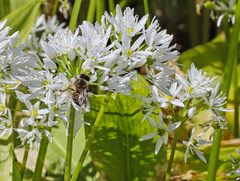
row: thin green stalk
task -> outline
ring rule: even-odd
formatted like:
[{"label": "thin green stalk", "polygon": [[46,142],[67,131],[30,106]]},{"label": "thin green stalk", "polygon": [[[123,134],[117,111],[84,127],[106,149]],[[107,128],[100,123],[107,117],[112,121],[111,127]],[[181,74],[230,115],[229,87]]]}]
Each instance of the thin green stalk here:
[{"label": "thin green stalk", "polygon": [[110,12],[114,13],[115,9],[115,5],[114,0],[108,0],[108,4]]},{"label": "thin green stalk", "polygon": [[96,6],[96,0],[90,0],[88,11],[87,17],[87,21],[92,22],[94,21],[95,12]]},{"label": "thin green stalk", "polygon": [[[149,4],[148,0],[143,0],[144,6],[144,10],[145,14],[149,14],[149,16],[150,16],[149,11]],[[147,26],[151,25],[150,24],[150,17],[149,18],[147,20]]]},{"label": "thin green stalk", "polygon": [[222,25],[221,25],[224,31],[225,35],[225,37],[226,41],[230,41],[230,30],[229,23],[226,18],[224,19],[223,20]]},{"label": "thin green stalk", "polygon": [[[12,180],[20,180],[21,178],[21,176],[20,169],[18,169],[18,163],[15,153],[15,151],[14,151],[16,143],[17,135],[16,131],[13,131],[11,137],[11,141],[12,141],[11,145],[12,157]],[[13,128],[16,128],[17,126],[17,115],[16,113],[20,106],[19,102],[17,101],[15,97],[11,96],[10,99],[10,101],[8,103],[10,108],[13,108],[14,106],[13,115]]]},{"label": "thin green stalk", "polygon": [[70,30],[73,31],[74,31],[75,28],[77,23],[79,12],[81,5],[81,0],[75,0],[72,12],[70,21],[69,26]]},{"label": "thin green stalk", "polygon": [[[225,67],[225,73],[223,79],[222,89],[226,94],[228,96],[229,91],[232,78],[233,70],[237,63],[237,51],[238,45],[237,47],[240,28],[240,1],[238,1],[236,11],[235,20],[235,24],[234,24],[232,33],[230,39],[228,53],[227,59],[227,63]],[[216,177],[217,165],[219,154],[221,142],[221,137],[222,133],[220,128],[217,128],[215,131],[213,143],[211,150],[209,161],[208,174],[208,181],[215,181]]]},{"label": "thin green stalk", "polygon": [[14,130],[11,137],[12,141],[12,142],[10,146],[11,147],[12,161],[12,179],[13,181],[18,180],[22,179],[21,178],[21,174],[19,169],[18,168],[18,163],[14,149],[15,147],[15,143],[16,133]]},{"label": "thin green stalk", "polygon": [[25,172],[26,165],[28,157],[29,151],[29,145],[26,145],[23,158],[22,163],[21,178],[21,180],[23,180]]},{"label": "thin green stalk", "polygon": [[71,181],[75,181],[77,180],[80,173],[82,169],[82,166],[88,152],[91,145],[94,140],[95,136],[96,135],[98,126],[103,117],[105,110],[109,101],[111,93],[110,95],[109,91],[106,95],[105,99],[100,109],[93,126],[92,127],[91,131],[88,137],[86,142],[85,147],[81,155],[75,170],[72,177]]},{"label": "thin green stalk", "polygon": [[55,0],[54,4],[53,9],[52,15],[55,16],[56,15],[58,10],[59,0]]},{"label": "thin green stalk", "polygon": [[96,12],[97,20],[100,24],[102,16],[104,12],[105,6],[105,0],[97,0],[97,11]]},{"label": "thin green stalk", "polygon": [[198,27],[198,18],[196,14],[195,6],[195,2],[192,0],[188,0],[188,13],[189,13],[188,17],[190,18],[188,20],[189,26],[187,26],[191,28],[189,30],[190,34],[189,32],[190,38],[190,43],[192,47],[197,45],[199,43],[198,36],[199,38],[198,34],[199,36]]},{"label": "thin green stalk", "polygon": [[208,181],[215,181],[216,177],[217,165],[220,149],[221,143],[221,137],[222,133],[221,129],[216,129],[214,135],[213,142],[211,150],[209,159],[208,172]]},{"label": "thin green stalk", "polygon": [[203,14],[202,25],[203,23],[202,28],[202,42],[204,43],[208,42],[209,38],[210,22],[209,10],[205,9],[203,10]]},{"label": "thin green stalk", "polygon": [[33,176],[33,181],[40,181],[42,180],[41,175],[42,175],[42,171],[44,163],[44,162],[46,155],[48,144],[49,143],[47,138],[44,134],[41,141],[40,148],[38,154],[37,160]]},{"label": "thin green stalk", "polygon": [[65,168],[64,181],[69,181],[71,177],[71,171],[72,155],[73,141],[74,127],[75,111],[74,107],[71,104],[70,113],[70,118],[68,128],[67,145],[66,151],[65,164]]},{"label": "thin green stalk", "polygon": [[[239,137],[239,101],[238,96],[239,98],[238,85],[238,65],[236,65],[236,68],[234,70],[234,77],[233,75],[234,81],[234,111],[235,109],[234,114],[234,137],[237,138]],[[239,57],[238,58],[239,60]]]},{"label": "thin green stalk", "polygon": [[178,128],[175,133],[173,142],[170,156],[168,163],[168,166],[165,180],[168,181],[170,180],[171,173],[172,167],[174,160],[175,153],[176,149],[177,142],[179,134],[179,128]]}]

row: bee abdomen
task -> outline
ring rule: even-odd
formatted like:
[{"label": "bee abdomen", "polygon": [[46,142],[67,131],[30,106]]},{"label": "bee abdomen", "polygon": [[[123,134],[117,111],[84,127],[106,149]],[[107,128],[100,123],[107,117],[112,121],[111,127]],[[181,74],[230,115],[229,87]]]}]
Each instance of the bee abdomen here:
[{"label": "bee abdomen", "polygon": [[72,99],[75,104],[79,106],[81,106],[79,102],[79,94],[77,92],[73,92],[72,95]]}]

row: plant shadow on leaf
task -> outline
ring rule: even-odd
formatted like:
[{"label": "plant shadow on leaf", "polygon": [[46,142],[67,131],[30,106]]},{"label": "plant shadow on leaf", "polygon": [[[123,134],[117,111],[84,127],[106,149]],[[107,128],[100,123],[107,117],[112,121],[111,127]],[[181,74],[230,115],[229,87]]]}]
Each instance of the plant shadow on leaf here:
[{"label": "plant shadow on leaf", "polygon": [[[115,99],[110,100],[103,118],[100,124],[94,141],[90,148],[90,153],[93,161],[100,173],[103,180],[118,181],[143,180],[161,180],[160,176],[164,176],[159,167],[164,167],[163,161],[165,161],[165,149],[162,149],[158,155],[154,155],[155,141],[151,140],[140,142],[139,138],[144,135],[153,131],[147,120],[141,124],[141,120],[143,116],[141,109],[141,102],[132,97],[122,95],[118,95]],[[93,95],[90,99],[91,105],[91,111],[85,115],[85,121],[89,121],[93,124],[104,98],[104,96],[97,96]],[[138,81],[133,83],[134,85],[134,94],[148,94],[146,88],[147,84],[140,76]],[[86,133],[90,133],[90,127],[86,127]]]}]

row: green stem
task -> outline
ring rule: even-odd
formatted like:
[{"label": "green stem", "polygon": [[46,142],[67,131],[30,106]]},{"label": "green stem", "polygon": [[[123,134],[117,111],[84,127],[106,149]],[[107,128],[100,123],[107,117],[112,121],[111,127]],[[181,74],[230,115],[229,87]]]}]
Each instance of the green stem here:
[{"label": "green stem", "polygon": [[230,41],[230,30],[229,23],[226,18],[225,18],[222,23],[222,27],[224,31],[226,40],[227,42]]},{"label": "green stem", "polygon": [[[227,97],[229,92],[233,71],[235,66],[236,66],[237,62],[238,39],[240,30],[240,1],[238,1],[236,9],[235,22],[232,33],[230,39],[228,53],[225,69],[225,73],[223,79],[222,90],[226,93]],[[211,150],[209,161],[208,174],[208,181],[215,181],[216,177],[217,165],[221,142],[221,138],[222,132],[220,128],[217,128],[215,131],[213,143]]]},{"label": "green stem", "polygon": [[69,181],[71,177],[71,171],[72,155],[73,142],[74,126],[75,110],[73,106],[71,104],[70,113],[70,118],[68,128],[67,145],[66,152],[65,163],[66,167],[65,165],[65,170],[64,181]]},{"label": "green stem", "polygon": [[[11,145],[12,155],[12,180],[20,180],[21,178],[21,174],[19,169],[18,168],[18,163],[15,152],[14,150],[16,145],[17,135],[16,131],[13,131],[11,137],[11,141],[12,141]],[[18,123],[17,122],[17,117],[16,110],[18,110],[20,106],[20,104],[16,99],[15,97],[11,95],[10,98],[9,104],[8,102],[10,108],[13,108],[14,106],[13,115],[13,128],[17,128]]]},{"label": "green stem", "polygon": [[21,176],[21,180],[23,180],[25,172],[26,165],[28,157],[29,151],[29,145],[27,145],[26,144],[23,158],[22,165]]},{"label": "green stem", "polygon": [[54,4],[53,9],[52,15],[55,16],[56,15],[58,10],[59,0],[55,0]]},{"label": "green stem", "polygon": [[115,5],[114,0],[108,0],[108,4],[110,12],[114,13],[115,9]]},{"label": "green stem", "polygon": [[239,98],[238,85],[238,65],[236,65],[236,68],[234,70],[234,77],[233,75],[234,81],[234,111],[235,109],[234,114],[234,137],[237,138],[239,137],[239,103],[238,96]]},{"label": "green stem", "polygon": [[170,156],[168,163],[168,166],[165,180],[168,181],[170,180],[171,173],[172,167],[174,161],[174,157],[176,149],[177,142],[179,135],[179,131],[180,129],[178,128],[175,133],[173,142]]},{"label": "green stem", "polygon": [[88,11],[87,17],[87,21],[92,22],[94,21],[95,12],[96,6],[96,0],[90,0]]},{"label": "green stem", "polygon": [[74,31],[74,30],[76,26],[79,13],[79,12],[81,5],[81,0],[75,0],[72,12],[70,21],[69,26],[70,30],[73,31]]},{"label": "green stem", "polygon": [[196,14],[195,5],[195,1],[191,0],[188,0],[188,9],[189,17],[188,15],[189,19],[188,20],[189,26],[187,26],[191,28],[189,30],[190,34],[189,32],[190,38],[190,43],[192,47],[197,45],[199,43],[198,36],[199,38],[198,33],[199,33],[198,30],[198,18]]},{"label": "green stem", "polygon": [[110,98],[110,93],[109,91],[106,95],[105,99],[100,109],[93,126],[92,127],[91,131],[87,139],[85,147],[81,155],[75,170],[72,177],[71,181],[75,181],[77,180],[80,173],[82,169],[82,166],[87,154],[92,143],[94,139],[97,132],[97,129],[99,124],[102,119],[106,108]]},{"label": "green stem", "polygon": [[42,180],[41,175],[42,175],[42,171],[44,163],[44,162],[46,155],[48,144],[49,143],[47,138],[44,134],[41,141],[41,142],[39,151],[36,164],[33,176],[33,181],[40,181]]},{"label": "green stem", "polygon": [[209,38],[210,22],[209,14],[209,10],[205,9],[203,11],[203,18],[202,25],[203,23],[202,28],[202,42],[204,43],[208,42]]},{"label": "green stem", "polygon": [[209,159],[208,172],[208,181],[215,181],[216,177],[217,165],[220,149],[221,141],[221,137],[222,133],[221,129],[216,129],[214,135],[213,142],[211,150]]},{"label": "green stem", "polygon": [[105,4],[105,0],[97,0],[97,12],[96,10],[97,20],[100,24],[101,23],[101,19],[104,12],[105,6],[104,8]]},{"label": "green stem", "polygon": [[[144,6],[144,10],[145,14],[149,14],[149,16],[150,16],[149,11],[149,5],[148,0],[143,0]],[[148,16],[147,22],[147,26],[151,25],[150,24],[150,17],[149,18]]]},{"label": "green stem", "polygon": [[11,146],[12,162],[12,179],[13,181],[18,180],[20,180],[21,177],[20,170],[18,170],[18,163],[14,149],[15,147],[15,141],[16,133],[14,130],[11,137],[12,137],[12,142],[10,146]]}]

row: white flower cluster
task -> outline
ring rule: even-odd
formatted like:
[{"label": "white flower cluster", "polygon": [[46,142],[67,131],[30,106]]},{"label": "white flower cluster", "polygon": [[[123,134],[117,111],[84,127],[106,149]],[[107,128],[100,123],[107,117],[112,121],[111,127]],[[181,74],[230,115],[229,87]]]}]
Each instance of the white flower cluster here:
[{"label": "white flower cluster", "polygon": [[[9,135],[15,130],[24,144],[28,144],[32,147],[38,147],[43,136],[47,137],[50,142],[52,139],[51,128],[58,124],[58,120],[63,120],[67,126],[71,104],[79,114],[90,111],[90,105],[88,99],[90,85],[97,89],[134,96],[142,101],[144,113],[143,121],[147,119],[156,131],[144,136],[139,140],[144,140],[157,137],[155,154],[158,153],[163,144],[167,145],[174,132],[185,124],[193,128],[200,125],[196,125],[190,122],[192,117],[203,110],[209,110],[213,119],[203,125],[224,128],[226,123],[220,112],[229,110],[223,108],[226,103],[226,99],[222,94],[218,94],[219,84],[214,85],[214,78],[210,78],[202,71],[197,70],[193,64],[186,76],[182,77],[171,67],[166,64],[167,60],[177,58],[178,52],[174,50],[175,45],[170,45],[173,37],[160,28],[158,21],[154,18],[149,27],[146,27],[147,15],[140,19],[134,13],[134,9],[127,8],[123,13],[117,5],[116,15],[105,13],[102,18],[101,23],[92,24],[88,22],[84,22],[73,32],[57,22],[55,17],[46,21],[43,15],[39,18],[30,36],[26,48],[23,44],[17,48],[16,43],[18,34],[8,35],[9,27],[4,28],[6,22],[0,23],[0,79],[1,83],[0,96],[0,136]],[[138,95],[133,95],[132,88],[132,80],[137,80],[138,71],[142,67],[146,73],[145,77],[149,83],[149,96],[145,97]],[[187,146],[187,153],[193,150],[204,162],[204,157],[196,147],[209,141],[201,139],[201,133],[196,136],[192,134],[190,140],[182,142]],[[12,119],[12,113],[17,112],[9,104],[15,96],[22,103],[19,111],[23,114],[18,121]],[[77,116],[76,125],[80,125],[83,121],[81,116]]]},{"label": "white flower cluster", "polygon": [[[201,70],[197,70],[193,64],[192,64],[188,72],[184,77],[179,75],[177,72],[174,73],[175,79],[168,79],[170,82],[166,93],[166,86],[164,92],[159,86],[159,79],[152,79],[153,85],[150,86],[150,93],[148,97],[142,98],[144,111],[145,115],[142,121],[148,119],[150,123],[156,131],[144,136],[139,140],[144,140],[151,139],[155,137],[157,140],[155,151],[156,155],[163,144],[167,145],[169,138],[176,129],[184,126],[191,130],[192,129],[189,141],[183,141],[183,143],[187,148],[185,156],[185,163],[187,160],[187,156],[190,149],[192,153],[195,152],[202,161],[206,162],[206,160],[201,152],[196,148],[199,146],[210,143],[209,137],[203,135],[210,130],[211,135],[215,129],[212,128],[219,128],[223,129],[226,128],[226,121],[221,112],[232,111],[223,107],[226,103],[226,97],[219,92],[219,83],[214,84],[214,78],[208,77],[206,73]],[[207,110],[211,115],[211,119],[202,122],[198,124],[192,122],[192,118],[203,110]],[[156,123],[153,119],[157,114],[159,118],[159,123]],[[195,135],[195,129],[200,127],[201,132]],[[202,129],[203,125],[206,129]]]}]

